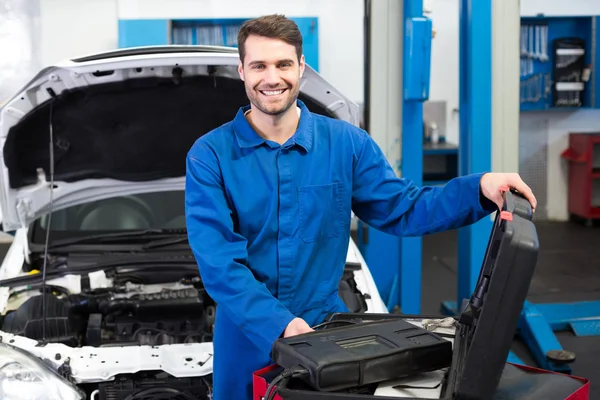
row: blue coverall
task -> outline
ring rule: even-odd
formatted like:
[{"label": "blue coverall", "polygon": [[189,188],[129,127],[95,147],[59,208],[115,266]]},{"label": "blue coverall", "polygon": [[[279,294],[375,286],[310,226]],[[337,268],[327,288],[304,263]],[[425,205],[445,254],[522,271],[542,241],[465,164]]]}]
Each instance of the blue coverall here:
[{"label": "blue coverall", "polygon": [[252,399],[252,373],[272,363],[270,353],[274,341],[282,335],[289,322],[296,316],[302,318],[311,326],[323,321],[327,313],[348,311],[337,292],[345,264],[350,234],[351,210],[372,227],[394,235],[415,236],[457,228],[477,221],[494,210],[494,204],[481,197],[479,186],[480,174],[453,179],[443,187],[416,187],[409,180],[397,178],[380,149],[366,132],[345,122],[311,113],[299,99],[297,104],[301,111],[298,129],[284,145],[260,138],[243,116],[250,106],[241,108],[233,120],[199,138],[187,154],[186,217],[189,240],[206,290],[217,304],[214,338],[214,399]]}]

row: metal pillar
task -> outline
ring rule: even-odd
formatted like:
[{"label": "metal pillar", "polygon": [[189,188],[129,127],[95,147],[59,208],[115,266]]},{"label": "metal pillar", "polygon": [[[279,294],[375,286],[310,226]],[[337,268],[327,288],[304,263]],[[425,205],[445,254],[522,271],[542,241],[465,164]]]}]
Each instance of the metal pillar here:
[{"label": "metal pillar", "polygon": [[520,0],[492,0],[492,58],[493,62],[492,75],[492,152],[491,156],[493,172],[519,172],[519,152],[520,84]]},{"label": "metal pillar", "polygon": [[[459,144],[459,175],[464,175],[491,171],[492,119],[492,0],[459,0],[459,80],[459,123],[460,127]],[[486,218],[472,225],[459,230],[458,243],[458,296],[456,301],[442,303],[442,311],[447,314],[457,315],[457,304],[461,303],[462,299],[469,298],[475,287],[491,231],[492,219]]]},{"label": "metal pillar", "polygon": [[[367,129],[382,149],[398,175],[413,181],[418,185],[422,184],[423,101],[427,100],[429,91],[431,36],[431,22],[423,16],[423,0],[370,0],[370,29],[368,35],[371,47],[369,59],[377,61],[370,63],[369,112],[369,125]],[[377,285],[390,310],[398,306],[404,314],[419,314],[421,309],[422,238],[400,238],[382,233],[359,222],[359,246],[372,272]]]},{"label": "metal pillar", "polygon": [[[423,182],[423,102],[428,99],[429,93],[432,29],[431,21],[423,16],[423,0],[404,0],[404,35],[403,52],[404,56],[403,93],[402,168],[402,176],[414,182],[417,186],[421,186]],[[401,241],[400,250],[400,301],[402,312],[406,314],[419,314],[421,310],[421,293],[422,241],[421,237],[403,237]]]},{"label": "metal pillar", "polygon": [[[519,85],[520,77],[520,0],[492,0],[492,132],[492,147],[493,151],[491,155],[492,171],[503,172],[519,172],[519,124],[520,110],[519,103],[520,89]],[[507,361],[517,364],[524,364],[514,353],[510,352]]]},{"label": "metal pillar", "polygon": [[[402,88],[403,58],[402,50],[403,16],[403,2],[396,0],[365,0],[365,8],[369,18],[367,25],[368,55],[368,85],[364,91],[368,101],[366,112],[368,117],[366,129],[385,154],[388,161],[400,176],[401,139],[403,118]],[[400,241],[398,237],[386,234],[374,229],[359,221],[358,226],[359,247],[369,266],[378,289],[390,310],[399,302],[398,288],[400,257]]]},{"label": "metal pillar", "polygon": [[[491,171],[492,101],[492,0],[460,0],[460,48],[459,64],[460,78],[459,106],[460,112],[459,175]],[[491,231],[492,224],[490,219],[486,218],[472,225],[459,230],[458,247],[458,305],[464,298],[469,298],[475,287]]]}]

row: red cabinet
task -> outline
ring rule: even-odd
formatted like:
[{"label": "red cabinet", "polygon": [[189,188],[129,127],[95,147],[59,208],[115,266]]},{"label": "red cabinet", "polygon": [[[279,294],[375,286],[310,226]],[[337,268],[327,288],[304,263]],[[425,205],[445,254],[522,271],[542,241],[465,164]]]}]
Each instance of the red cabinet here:
[{"label": "red cabinet", "polygon": [[561,154],[562,158],[567,159],[569,164],[568,181],[568,209],[571,216],[585,219],[589,222],[594,219],[600,219],[600,133],[571,133],[569,137],[569,147]]}]

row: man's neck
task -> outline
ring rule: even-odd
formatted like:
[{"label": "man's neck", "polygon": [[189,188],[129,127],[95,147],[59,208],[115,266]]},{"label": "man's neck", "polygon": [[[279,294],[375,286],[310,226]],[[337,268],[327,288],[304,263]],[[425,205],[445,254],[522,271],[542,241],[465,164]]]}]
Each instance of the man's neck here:
[{"label": "man's neck", "polygon": [[280,144],[284,144],[295,132],[299,123],[300,109],[295,106],[288,109],[284,114],[277,116],[268,115],[263,113],[252,106],[251,108],[246,114],[246,118],[258,134],[262,137],[267,140],[273,141]]}]

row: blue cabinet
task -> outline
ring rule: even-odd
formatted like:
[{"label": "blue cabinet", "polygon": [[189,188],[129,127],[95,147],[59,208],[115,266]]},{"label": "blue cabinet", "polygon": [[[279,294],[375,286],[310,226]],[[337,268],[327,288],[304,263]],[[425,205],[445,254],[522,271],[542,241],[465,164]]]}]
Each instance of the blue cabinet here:
[{"label": "blue cabinet", "polygon": [[[165,45],[169,44],[180,45],[211,45],[233,47],[237,47],[237,35],[241,26],[248,18],[225,18],[221,19],[195,19],[153,20],[119,20],[119,48],[155,45]],[[303,36],[303,48],[306,61],[312,68],[319,71],[318,17],[300,17],[296,18],[290,17],[297,25]]]},{"label": "blue cabinet", "polygon": [[170,30],[170,21],[165,19],[154,19],[152,20],[119,20],[118,28],[119,30],[118,44],[119,48],[134,47],[157,45],[165,45],[169,44]]}]

